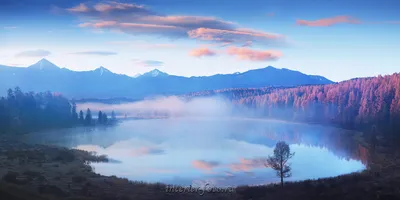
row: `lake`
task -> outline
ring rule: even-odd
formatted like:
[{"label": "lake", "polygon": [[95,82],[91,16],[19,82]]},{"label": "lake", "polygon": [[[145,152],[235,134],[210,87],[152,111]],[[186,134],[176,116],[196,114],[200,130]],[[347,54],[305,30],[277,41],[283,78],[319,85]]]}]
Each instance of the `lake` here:
[{"label": "lake", "polygon": [[367,150],[352,139],[353,132],[337,128],[269,120],[233,118],[174,118],[170,119],[126,120],[113,127],[84,128],[84,127],[28,134],[27,139],[32,142],[44,144],[51,144],[90,151],[106,155],[114,161],[110,163],[96,163],[92,164],[96,172],[105,175],[114,175],[132,180],[150,182],[158,182],[181,185],[210,184],[217,186],[257,185],[280,181],[274,171],[264,166],[265,158],[273,153],[274,145],[281,140],[286,141],[295,155],[290,161],[293,176],[285,180],[300,180],[334,176],[364,170],[367,160]]}]

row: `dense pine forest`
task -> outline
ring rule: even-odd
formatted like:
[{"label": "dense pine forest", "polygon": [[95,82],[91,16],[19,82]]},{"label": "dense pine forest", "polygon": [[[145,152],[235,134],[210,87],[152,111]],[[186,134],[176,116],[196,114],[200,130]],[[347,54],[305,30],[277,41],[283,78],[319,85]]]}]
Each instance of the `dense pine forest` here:
[{"label": "dense pine forest", "polygon": [[24,133],[48,129],[69,127],[81,125],[108,124],[116,120],[114,112],[113,111],[110,121],[106,114],[99,112],[99,116],[97,121],[93,119],[90,109],[87,110],[85,114],[80,110],[79,117],[76,108],[76,104],[70,101],[58,93],[45,92],[37,93],[30,92],[24,93],[18,86],[14,90],[10,89],[7,92],[7,97],[0,97],[0,133]]},{"label": "dense pine forest", "polygon": [[222,96],[231,100],[236,104],[243,105],[257,112],[257,116],[267,117],[288,120],[335,125],[340,127],[365,131],[369,132],[374,124],[378,129],[377,133],[387,136],[395,136],[400,137],[400,73],[395,74],[368,78],[359,78],[328,85],[303,86],[292,88],[281,88],[237,89],[221,90],[192,93],[191,96]]}]

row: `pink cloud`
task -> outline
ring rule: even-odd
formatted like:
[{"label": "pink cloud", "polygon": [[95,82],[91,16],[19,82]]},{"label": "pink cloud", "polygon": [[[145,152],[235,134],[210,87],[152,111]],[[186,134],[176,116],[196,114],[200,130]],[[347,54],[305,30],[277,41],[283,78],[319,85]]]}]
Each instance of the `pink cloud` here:
[{"label": "pink cloud", "polygon": [[271,13],[267,13],[268,18],[269,17],[271,17],[275,16],[275,13],[274,12],[269,12]]},{"label": "pink cloud", "polygon": [[193,16],[144,16],[146,17],[141,17],[140,20],[146,22],[146,23],[161,24],[172,25],[182,27],[188,29],[193,29],[201,27],[218,28],[227,29],[231,29],[234,24],[233,22],[224,21],[216,18],[215,17]]},{"label": "pink cloud", "polygon": [[115,12],[138,12],[147,13],[148,11],[141,5],[132,4],[115,2],[109,2],[107,3],[103,3],[91,4],[89,7],[88,5],[84,3],[80,3],[79,5],[69,8],[65,9],[68,11],[74,13],[84,13],[93,15],[97,15],[106,13]]},{"label": "pink cloud", "polygon": [[167,25],[147,24],[131,23],[119,23],[116,21],[100,21],[98,22],[89,22],[83,23],[78,26],[82,27],[86,27],[101,28],[111,28],[115,27],[126,28],[145,28],[164,29],[176,29],[180,27],[171,26]]},{"label": "pink cloud", "polygon": [[192,162],[192,164],[195,168],[205,171],[212,171],[213,169],[214,168],[219,166],[219,163],[214,161],[213,161],[196,160]]},{"label": "pink cloud", "polygon": [[109,28],[117,25],[118,23],[115,21],[100,21],[98,22],[88,22],[80,24],[78,25],[81,27],[85,27],[102,28]]},{"label": "pink cloud", "polygon": [[211,56],[215,56],[216,54],[216,52],[211,50],[210,49],[206,47],[204,47],[200,48],[194,49],[189,53],[191,56],[198,57]]},{"label": "pink cloud", "polygon": [[112,10],[114,7],[108,4],[104,4],[101,3],[97,4],[94,6],[94,9],[100,12],[106,12]]},{"label": "pink cloud", "polygon": [[167,25],[149,24],[133,23],[120,23],[116,21],[99,21],[95,22],[87,22],[80,24],[79,23],[79,27],[88,27],[100,29],[110,29],[127,33],[145,34],[152,33],[157,33],[164,34],[168,33],[175,34],[184,33],[184,30],[180,27],[173,26]]},{"label": "pink cloud", "polygon": [[129,155],[132,156],[136,156],[134,157],[138,156],[151,155],[163,154],[164,152],[164,150],[158,148],[146,147],[143,147],[136,149],[130,152]]},{"label": "pink cloud", "polygon": [[199,40],[217,42],[225,45],[238,44],[247,46],[249,42],[262,44],[266,45],[287,43],[282,35],[260,31],[240,28],[238,24],[220,19],[215,17],[203,16],[170,16],[161,14],[150,10],[146,7],[141,5],[112,2],[105,2],[94,4],[82,4],[66,9],[71,13],[90,17],[81,19],[90,19],[93,21],[84,21],[79,27],[88,28],[105,29],[109,28],[113,31],[118,31],[130,34],[150,34],[175,38],[191,38]]},{"label": "pink cloud", "polygon": [[248,48],[242,47],[243,48],[233,47],[228,47],[227,50],[228,55],[232,55],[235,56],[241,60],[260,61],[270,61],[279,59],[282,55],[282,53],[278,51],[272,50],[261,51],[253,50]]},{"label": "pink cloud", "polygon": [[166,29],[179,29],[179,27],[167,25],[150,24],[146,24],[132,23],[120,23],[120,26],[126,28],[142,28],[140,27],[149,28]]},{"label": "pink cloud", "polygon": [[360,21],[356,19],[349,16],[335,16],[335,17],[320,19],[312,21],[302,20],[296,20],[296,24],[298,25],[305,26],[312,26],[316,27],[327,26],[331,26],[333,25],[346,23],[353,24],[357,24],[361,23]]},{"label": "pink cloud", "polygon": [[89,9],[84,3],[80,3],[80,4],[74,7],[66,9],[71,12],[81,13],[88,12],[89,10]]},{"label": "pink cloud", "polygon": [[249,159],[241,158],[239,163],[235,163],[230,165],[231,170],[234,171],[241,171],[248,172],[256,168],[261,168],[265,167],[266,159],[264,158],[257,158]]},{"label": "pink cloud", "polygon": [[250,47],[254,44],[253,43],[252,41],[248,41],[246,42],[241,46],[244,47]]},{"label": "pink cloud", "polygon": [[115,10],[121,10],[138,9],[144,9],[144,6],[133,4],[123,3],[115,2],[111,2],[108,4],[103,3],[99,3],[95,5],[94,4],[94,9],[99,12],[109,12]]},{"label": "pink cloud", "polygon": [[219,28],[226,29],[232,29],[234,23],[218,19],[214,17],[192,16],[164,16],[149,10],[143,6],[134,4],[130,4],[113,2],[108,2],[89,5],[81,4],[75,7],[66,9],[72,13],[80,14],[91,17],[95,22],[85,22],[80,25],[80,27],[100,28],[109,28],[110,25],[106,26],[100,25],[104,22],[116,22],[116,24],[112,24],[113,28],[129,34],[145,33],[148,34],[156,34],[171,37],[187,37],[187,31],[201,27]]},{"label": "pink cloud", "polygon": [[253,30],[249,29],[245,29],[225,30],[221,29],[201,28],[188,31],[189,37],[201,40],[210,41],[214,41],[228,43],[239,43],[244,44],[250,42],[266,43],[271,44],[269,43],[279,42],[279,43],[284,41],[284,36],[277,34],[258,31]]}]

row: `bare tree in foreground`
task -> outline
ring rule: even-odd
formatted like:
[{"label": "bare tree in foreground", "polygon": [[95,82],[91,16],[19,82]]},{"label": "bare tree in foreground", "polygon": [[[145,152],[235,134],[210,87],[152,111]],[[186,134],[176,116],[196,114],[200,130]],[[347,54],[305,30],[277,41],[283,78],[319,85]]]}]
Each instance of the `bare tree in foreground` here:
[{"label": "bare tree in foreground", "polygon": [[264,166],[269,167],[275,170],[277,174],[277,176],[281,178],[281,185],[283,188],[283,178],[286,178],[291,176],[291,168],[289,163],[287,163],[289,159],[293,157],[295,153],[291,153],[289,145],[282,141],[281,141],[277,143],[275,147],[273,156],[269,156],[267,159],[267,163]]}]

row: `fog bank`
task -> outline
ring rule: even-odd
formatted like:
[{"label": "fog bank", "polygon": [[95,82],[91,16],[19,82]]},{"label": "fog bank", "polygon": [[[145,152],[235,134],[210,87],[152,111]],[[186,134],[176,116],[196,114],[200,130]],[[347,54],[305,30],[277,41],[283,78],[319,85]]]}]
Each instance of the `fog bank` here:
[{"label": "fog bank", "polygon": [[77,104],[77,111],[81,110],[85,112],[88,108],[92,111],[92,115],[96,116],[97,112],[100,111],[110,114],[113,110],[118,116],[137,117],[143,117],[170,116],[174,117],[183,116],[187,117],[206,116],[210,117],[214,116],[223,117],[227,117],[232,115],[234,108],[230,101],[225,99],[216,97],[196,98],[188,100],[174,96],[164,97],[155,99],[139,101],[130,103],[116,104],[90,103]]}]

